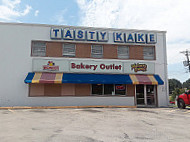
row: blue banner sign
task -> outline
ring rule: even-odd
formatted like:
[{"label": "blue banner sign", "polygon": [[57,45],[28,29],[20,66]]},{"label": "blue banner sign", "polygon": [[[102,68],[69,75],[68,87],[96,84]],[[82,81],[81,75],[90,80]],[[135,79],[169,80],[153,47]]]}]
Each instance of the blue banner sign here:
[{"label": "blue banner sign", "polygon": [[[152,33],[134,32],[113,32],[109,31],[109,32],[106,30],[89,30],[79,29],[61,28],[51,28],[50,35],[51,39],[56,40],[68,40],[85,41],[102,42],[106,42],[113,43],[111,42],[117,43],[115,42],[122,43],[129,43],[146,44],[155,44],[157,40],[156,33]],[[110,33],[110,37],[109,35]],[[112,34],[113,33],[113,36]],[[109,39],[110,38],[112,39]]]}]

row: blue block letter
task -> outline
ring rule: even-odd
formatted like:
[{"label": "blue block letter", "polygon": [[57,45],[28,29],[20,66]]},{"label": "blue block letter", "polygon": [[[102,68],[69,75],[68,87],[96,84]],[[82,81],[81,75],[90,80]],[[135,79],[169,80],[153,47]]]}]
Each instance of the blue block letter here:
[{"label": "blue block letter", "polygon": [[145,34],[138,34],[138,41],[140,41],[144,42],[143,35]]},{"label": "blue block letter", "polygon": [[154,34],[150,34],[150,42],[155,42],[155,39]]},{"label": "blue block letter", "polygon": [[77,37],[79,38],[83,38],[83,31],[79,30],[78,33]]},{"label": "blue block letter", "polygon": [[72,37],[70,30],[67,30],[65,37],[67,38],[69,36],[71,39]]},{"label": "blue block letter", "polygon": [[57,32],[58,34],[59,29],[53,29],[53,31],[56,38],[57,36]]},{"label": "blue block letter", "polygon": [[105,31],[104,33],[100,32],[101,36],[102,36],[102,40],[104,40],[106,33]]},{"label": "blue block letter", "polygon": [[127,41],[134,42],[134,40],[132,35],[131,32],[128,36],[128,37]]},{"label": "blue block letter", "polygon": [[122,41],[121,34],[123,33],[116,33],[116,40],[120,39],[120,41]]},{"label": "blue block letter", "polygon": [[91,34],[90,38],[93,39],[94,39],[93,36],[94,33],[95,35],[95,32],[90,32],[92,31],[88,32]]}]

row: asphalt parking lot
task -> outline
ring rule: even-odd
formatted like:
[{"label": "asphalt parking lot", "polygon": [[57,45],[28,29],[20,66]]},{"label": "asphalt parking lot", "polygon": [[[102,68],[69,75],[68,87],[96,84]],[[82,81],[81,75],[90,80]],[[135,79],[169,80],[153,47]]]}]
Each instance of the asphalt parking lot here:
[{"label": "asphalt parking lot", "polygon": [[181,110],[174,108],[87,108],[85,109],[28,109],[6,110],[0,110],[0,142],[69,142],[185,142],[190,141],[190,122],[189,124],[190,116],[190,109]]}]

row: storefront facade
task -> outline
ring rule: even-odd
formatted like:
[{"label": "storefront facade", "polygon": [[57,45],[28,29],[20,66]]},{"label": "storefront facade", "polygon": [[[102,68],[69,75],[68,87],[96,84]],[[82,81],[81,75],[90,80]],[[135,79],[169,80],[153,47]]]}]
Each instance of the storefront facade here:
[{"label": "storefront facade", "polygon": [[1,71],[2,76],[1,87],[2,92],[0,96],[0,106],[98,106],[116,106],[154,106],[159,107],[168,105],[167,61],[166,58],[166,41],[165,32],[161,31],[147,31],[98,28],[80,27],[62,26],[26,24],[0,23],[0,29],[1,33],[4,37],[0,43],[3,48],[2,53],[3,64],[6,65]]}]

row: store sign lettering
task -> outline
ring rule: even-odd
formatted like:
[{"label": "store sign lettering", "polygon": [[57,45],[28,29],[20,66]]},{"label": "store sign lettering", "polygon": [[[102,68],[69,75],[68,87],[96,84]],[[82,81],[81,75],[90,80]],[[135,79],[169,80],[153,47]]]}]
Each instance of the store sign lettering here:
[{"label": "store sign lettering", "polygon": [[[94,30],[75,29],[65,28],[52,28],[50,32],[50,35],[51,39],[55,40],[57,39],[62,40],[69,40],[82,41],[86,41],[103,42],[108,42],[109,40],[109,32],[105,30],[98,30],[100,31]],[[154,33],[133,32],[113,32],[113,39],[110,39],[110,42],[129,43],[149,44],[154,44],[157,42],[156,39],[156,34]]]},{"label": "store sign lettering", "polygon": [[75,29],[61,28],[52,28],[50,33],[51,39],[56,39],[73,40],[79,40],[79,41],[81,40],[92,41],[107,42],[108,40],[108,32],[106,31],[99,31],[87,30],[77,29],[73,30]]},{"label": "store sign lettering", "polygon": [[55,66],[55,63],[52,61],[48,61],[47,65],[43,65],[43,70],[54,71],[59,71],[59,66]]},{"label": "store sign lettering", "polygon": [[83,63],[79,64],[71,63],[71,68],[74,69],[87,69],[96,70],[98,65],[87,65],[89,64],[85,65]]},{"label": "store sign lettering", "polygon": [[154,33],[127,33],[119,32],[115,32],[113,33],[114,37],[113,35],[114,39],[114,42],[125,43],[139,43],[146,44],[144,43],[151,44],[155,44],[156,42],[156,34]]},{"label": "store sign lettering", "polygon": [[147,70],[147,65],[145,64],[141,64],[139,63],[135,64],[137,63],[131,65],[131,70],[134,70],[134,72],[140,72],[138,71],[146,72]]},{"label": "store sign lettering", "polygon": [[99,64],[86,64],[82,63],[78,64],[75,63],[71,63],[71,69],[82,70],[91,70],[96,71],[97,69],[104,70],[122,70],[122,65],[108,64],[102,64],[104,63],[97,65]]}]

